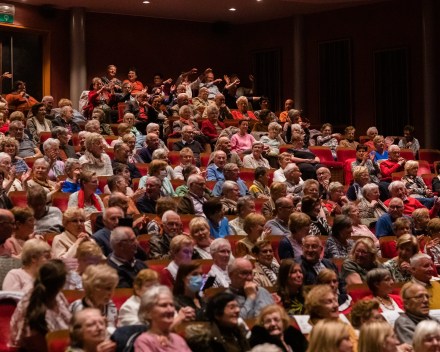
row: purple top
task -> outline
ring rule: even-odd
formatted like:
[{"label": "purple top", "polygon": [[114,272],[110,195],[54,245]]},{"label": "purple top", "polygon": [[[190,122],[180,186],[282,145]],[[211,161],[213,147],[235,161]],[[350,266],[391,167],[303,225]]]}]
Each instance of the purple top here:
[{"label": "purple top", "polygon": [[63,161],[59,161],[57,160],[52,166],[52,167],[49,171],[48,176],[49,180],[54,181],[56,181],[57,176],[66,174],[65,173],[65,168],[64,163]]},{"label": "purple top", "polygon": [[164,345],[159,341],[158,336],[147,332],[137,338],[134,344],[134,348],[135,352],[173,352],[177,351],[182,352],[191,352],[191,351],[185,341],[182,337],[174,333],[170,333],[168,343]]}]

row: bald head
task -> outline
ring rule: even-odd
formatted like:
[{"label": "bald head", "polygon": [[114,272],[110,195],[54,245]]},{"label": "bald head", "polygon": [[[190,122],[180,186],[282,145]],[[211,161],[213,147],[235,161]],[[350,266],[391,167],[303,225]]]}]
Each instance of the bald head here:
[{"label": "bald head", "polygon": [[[103,216],[103,222],[105,226],[105,227],[111,231],[118,226],[120,218],[124,217],[124,213],[122,209],[119,207],[111,207],[106,209],[105,210]],[[122,194],[123,193],[117,192],[118,193]]]},{"label": "bald head", "polygon": [[52,110],[53,106],[54,100],[52,96],[44,96],[42,100],[42,102],[46,108],[46,110],[48,113]]},{"label": "bald head", "polygon": [[221,150],[228,154],[230,153],[232,148],[231,145],[230,139],[227,137],[220,137],[218,141],[218,150]]},{"label": "bald head", "polygon": [[5,243],[6,240],[11,237],[12,234],[15,228],[14,226],[15,224],[15,219],[13,214],[9,210],[1,209],[0,210],[0,226],[2,226],[2,231],[0,231],[0,245]]},{"label": "bald head", "polygon": [[108,206],[111,207],[118,207],[122,210],[124,214],[126,214],[129,206],[129,201],[127,196],[120,192],[113,192],[109,197]]}]

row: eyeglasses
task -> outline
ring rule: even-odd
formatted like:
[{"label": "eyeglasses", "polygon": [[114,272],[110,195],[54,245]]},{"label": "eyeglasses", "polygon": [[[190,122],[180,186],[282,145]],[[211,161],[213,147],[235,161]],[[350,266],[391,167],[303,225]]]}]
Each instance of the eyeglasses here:
[{"label": "eyeglasses", "polygon": [[429,299],[430,298],[428,294],[419,294],[419,295],[412,297],[408,297],[408,299],[414,299],[418,301],[422,301],[425,297],[428,301]]}]

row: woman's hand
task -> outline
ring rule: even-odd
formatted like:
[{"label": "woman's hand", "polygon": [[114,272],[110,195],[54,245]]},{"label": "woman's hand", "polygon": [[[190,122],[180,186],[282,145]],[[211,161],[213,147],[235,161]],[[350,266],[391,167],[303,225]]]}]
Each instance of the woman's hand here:
[{"label": "woman's hand", "polygon": [[349,201],[347,197],[346,196],[342,196],[340,202],[341,200],[342,205],[343,203],[344,205],[349,203]]},{"label": "woman's hand", "polygon": [[224,75],[224,79],[227,85],[230,84],[230,78],[226,75]]},{"label": "woman's hand", "polygon": [[59,181],[58,183],[57,181],[54,187],[54,191],[56,192],[59,192],[61,190],[64,183],[64,181]]},{"label": "woman's hand", "polygon": [[263,231],[262,236],[263,241],[265,239],[269,236],[270,236],[272,232],[272,228],[270,227],[268,228],[267,229]]},{"label": "woman's hand", "polygon": [[269,200],[270,197],[266,195],[263,194],[259,194],[257,198],[260,199],[264,199]]},{"label": "woman's hand", "polygon": [[372,200],[370,204],[373,208],[374,207],[378,205],[378,201],[374,200]]},{"label": "woman's hand", "polygon": [[398,346],[397,347],[397,351],[400,352],[411,352],[413,350],[412,346],[406,343],[404,343]]},{"label": "woman's hand", "polygon": [[27,182],[30,177],[32,173],[32,169],[30,168],[25,172],[27,173],[23,173],[21,177],[21,183],[23,184],[27,183]]},{"label": "woman's hand", "polygon": [[174,321],[173,325],[175,326],[179,324],[184,321],[194,321],[195,319],[195,311],[192,307],[188,306],[186,307],[182,307],[179,311]]},{"label": "woman's hand", "polygon": [[146,225],[147,225],[149,221],[150,221],[148,217],[144,214],[144,215],[133,222],[133,227],[137,227],[136,226],[140,229]]},{"label": "woman's hand", "polygon": [[368,154],[368,153],[366,154],[370,156],[370,160],[374,163],[375,162],[374,160],[376,155],[376,151],[374,151],[370,154]]},{"label": "woman's hand", "polygon": [[432,256],[432,249],[439,244],[439,238],[435,238],[434,240],[428,241],[428,243],[426,245],[426,251],[428,255]]},{"label": "woman's hand", "polygon": [[402,273],[406,274],[410,273],[411,269],[410,264],[407,262],[404,261],[400,263],[399,267],[402,272]]},{"label": "woman's hand", "polygon": [[90,240],[90,236],[87,233],[83,232],[81,233],[77,236],[76,244],[77,242],[78,246],[80,244],[83,242]]}]

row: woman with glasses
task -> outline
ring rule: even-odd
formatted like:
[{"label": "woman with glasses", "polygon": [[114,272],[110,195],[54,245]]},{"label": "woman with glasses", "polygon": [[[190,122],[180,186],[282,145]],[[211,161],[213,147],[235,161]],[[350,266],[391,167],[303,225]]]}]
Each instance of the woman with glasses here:
[{"label": "woman with glasses", "polygon": [[[27,187],[32,187],[36,185],[42,186],[47,196],[47,204],[50,205],[52,200],[52,195],[57,192],[61,190],[62,186],[62,182],[55,182],[49,179],[48,174],[50,170],[49,167],[49,162],[43,158],[35,160],[33,168],[32,179],[27,182]],[[22,176],[22,182],[26,182],[26,178],[25,177],[24,181]]]},{"label": "woman with glasses", "polygon": [[301,212],[296,212],[291,214],[289,218],[288,227],[290,231],[290,234],[283,238],[280,243],[278,250],[278,254],[281,261],[286,258],[292,258],[299,259],[303,253],[303,240],[305,236],[309,233],[310,229],[311,221],[310,217],[306,214]]},{"label": "woman with glasses", "polygon": [[21,258],[22,250],[24,245],[26,241],[33,237],[34,233],[34,228],[35,222],[34,213],[32,209],[28,207],[27,208],[15,207],[11,209],[15,219],[15,229],[11,237],[6,240],[5,247],[8,247],[11,251],[11,256],[15,258]]},{"label": "woman with glasses", "polygon": [[380,312],[386,312],[395,311],[399,313],[403,313],[403,300],[399,295],[395,295],[391,294],[394,288],[394,282],[390,273],[387,269],[374,269],[368,272],[366,281],[369,287],[373,294],[369,296],[365,297],[365,299],[373,299],[379,302],[379,308]]}]

